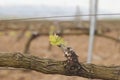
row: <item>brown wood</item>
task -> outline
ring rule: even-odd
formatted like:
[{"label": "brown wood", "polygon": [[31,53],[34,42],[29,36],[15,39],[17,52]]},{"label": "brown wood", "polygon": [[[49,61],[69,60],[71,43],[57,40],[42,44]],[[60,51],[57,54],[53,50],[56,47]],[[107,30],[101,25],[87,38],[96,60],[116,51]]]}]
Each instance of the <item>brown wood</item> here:
[{"label": "brown wood", "polygon": [[88,78],[96,79],[111,80],[120,80],[120,66],[112,66],[106,67],[108,66],[103,66],[92,64],[80,63],[76,65],[76,63],[75,63],[71,66],[68,65],[66,61],[57,61],[50,59],[46,59],[40,58],[30,55],[24,53],[24,54],[16,52],[14,53],[0,53],[0,67],[6,67],[21,68],[33,70],[39,72],[41,72],[47,74],[59,74],[69,76],[78,76]]}]

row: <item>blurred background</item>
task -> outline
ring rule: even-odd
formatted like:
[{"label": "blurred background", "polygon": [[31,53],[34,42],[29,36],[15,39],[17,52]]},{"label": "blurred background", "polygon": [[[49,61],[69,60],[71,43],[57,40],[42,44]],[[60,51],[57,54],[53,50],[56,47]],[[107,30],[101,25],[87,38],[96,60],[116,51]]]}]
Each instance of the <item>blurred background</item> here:
[{"label": "blurred background", "polygon": [[[51,46],[49,43],[49,34],[51,30],[54,30],[58,35],[62,36],[67,43],[67,46],[69,46],[73,48],[76,52],[79,57],[79,61],[82,62],[87,63],[88,58],[92,58],[93,59],[89,62],[100,65],[112,66],[110,65],[120,65],[120,4],[119,6],[120,1],[118,0],[73,0],[19,0],[21,1],[14,0],[0,0],[0,52],[23,52],[27,54],[34,55],[38,57],[44,58],[48,58],[58,60],[65,60],[64,54],[63,53],[60,48],[59,48],[55,46]],[[48,74],[44,74],[34,71],[25,71],[18,69],[4,68],[0,68],[0,80],[50,80],[48,79],[54,80],[58,80],[62,79],[65,80],[87,80],[89,79],[74,76],[54,75]],[[96,1],[98,2],[96,3],[92,2],[95,3],[93,5],[91,1]],[[92,40],[93,44],[91,43],[90,45],[90,40]],[[91,7],[92,5],[94,6],[95,4],[95,8]],[[93,53],[91,54],[89,56],[89,53]],[[91,49],[90,51],[90,47],[92,47]],[[93,35],[92,33],[93,30]]]}]

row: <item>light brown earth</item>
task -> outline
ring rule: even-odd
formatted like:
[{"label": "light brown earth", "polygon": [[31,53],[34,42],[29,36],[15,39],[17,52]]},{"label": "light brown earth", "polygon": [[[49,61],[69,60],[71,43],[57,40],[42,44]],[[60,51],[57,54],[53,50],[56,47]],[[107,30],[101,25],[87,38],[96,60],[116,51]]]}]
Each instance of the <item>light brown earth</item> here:
[{"label": "light brown earth", "polygon": [[[108,65],[106,66],[115,65],[120,65],[120,43],[117,42],[112,40],[101,37],[96,36],[95,39],[94,44],[94,48],[93,59],[92,63],[100,65]],[[29,72],[25,72],[20,70],[0,70],[0,80],[89,80],[84,78],[79,77],[71,76],[73,77],[61,75],[56,75],[44,74],[33,71]],[[39,37],[33,41],[30,48],[30,52],[31,54],[39,57],[48,58],[59,60],[63,60],[65,59],[62,51],[57,47],[53,46],[52,50],[50,51],[46,50],[48,49],[48,36],[42,36],[40,37]],[[79,57],[79,61],[82,62],[86,62],[88,50],[88,43],[89,37],[86,35],[75,35],[73,36],[64,36],[64,38],[67,43],[67,45],[71,47],[75,50]],[[28,38],[24,36],[18,43],[16,40],[17,35],[11,35],[7,34],[9,35],[4,35],[0,36],[0,52],[23,52],[24,46],[27,41]],[[114,31],[106,33],[106,34],[112,36],[117,37],[117,32]]]}]

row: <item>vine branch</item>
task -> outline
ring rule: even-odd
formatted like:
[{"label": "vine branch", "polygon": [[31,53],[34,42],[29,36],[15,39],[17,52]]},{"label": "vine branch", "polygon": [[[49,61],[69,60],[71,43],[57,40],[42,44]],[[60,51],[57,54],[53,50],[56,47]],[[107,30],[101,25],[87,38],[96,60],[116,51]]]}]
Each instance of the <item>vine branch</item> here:
[{"label": "vine branch", "polygon": [[69,64],[67,60],[65,61],[57,61],[50,59],[45,59],[30,55],[16,52],[14,53],[0,53],[0,67],[5,67],[22,68],[32,70],[39,72],[41,72],[47,74],[59,74],[69,76],[78,76],[88,78],[96,79],[111,80],[120,80],[120,66],[108,66],[110,67],[105,66],[101,66],[92,64],[88,64],[82,63],[80,62],[71,64],[71,63]]}]

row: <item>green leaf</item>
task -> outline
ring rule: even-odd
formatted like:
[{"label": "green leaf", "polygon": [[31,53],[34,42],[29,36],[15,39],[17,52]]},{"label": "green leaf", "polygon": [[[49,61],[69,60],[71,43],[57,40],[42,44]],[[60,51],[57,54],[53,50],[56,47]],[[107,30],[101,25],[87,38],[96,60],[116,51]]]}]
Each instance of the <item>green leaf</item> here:
[{"label": "green leaf", "polygon": [[55,35],[50,35],[49,38],[50,44],[53,45],[59,46],[60,45],[65,45],[65,44],[64,40],[60,37],[58,35],[54,34]]}]

